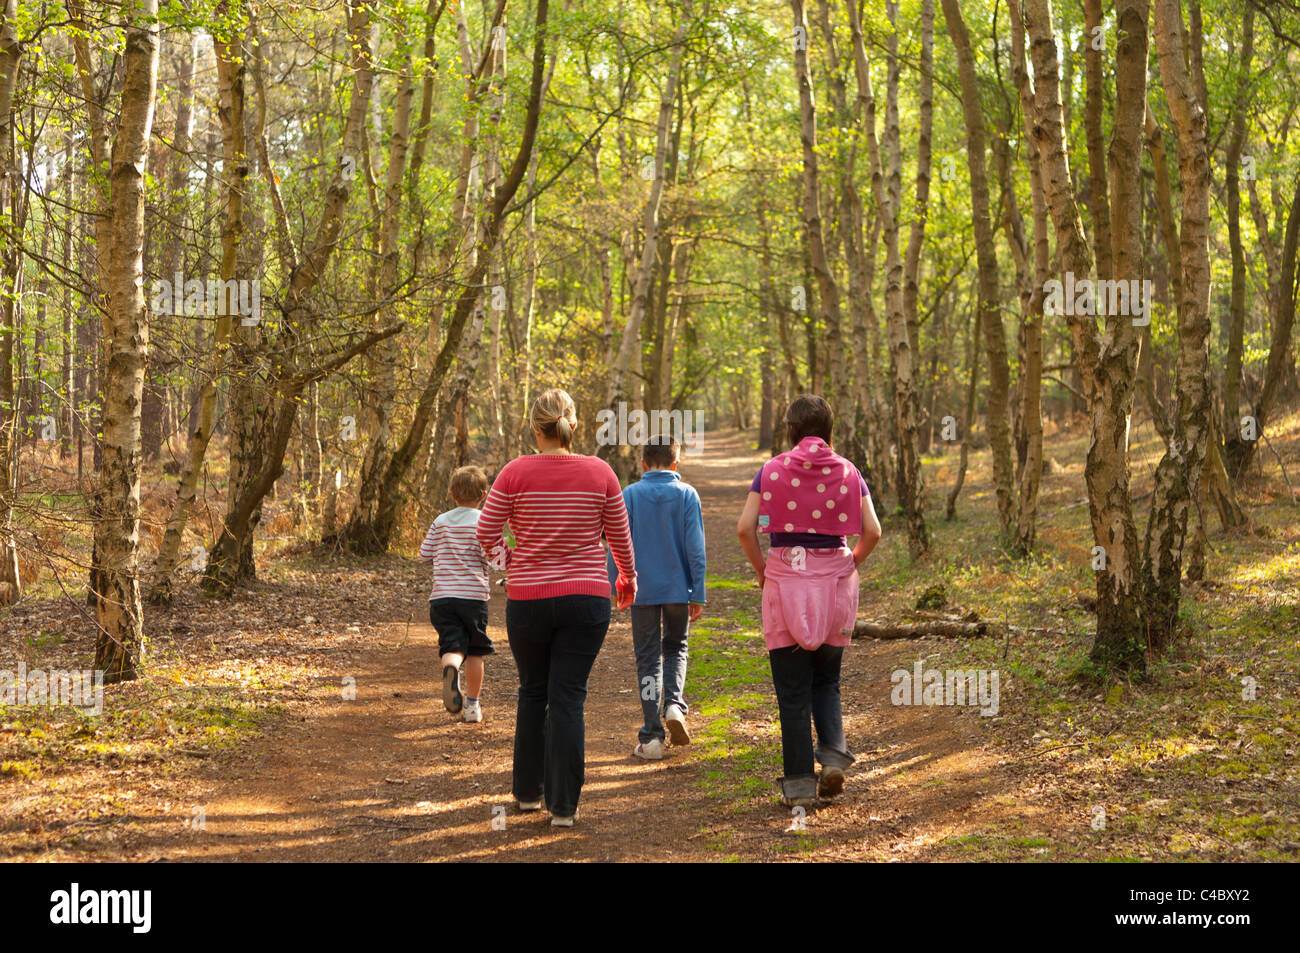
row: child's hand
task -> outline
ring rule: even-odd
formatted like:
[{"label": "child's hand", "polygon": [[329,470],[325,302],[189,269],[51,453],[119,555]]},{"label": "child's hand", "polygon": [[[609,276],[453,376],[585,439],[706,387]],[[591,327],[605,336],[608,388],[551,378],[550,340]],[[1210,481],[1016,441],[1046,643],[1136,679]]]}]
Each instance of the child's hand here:
[{"label": "child's hand", "polygon": [[765,572],[761,569],[756,570],[758,588],[763,589],[765,584]]},{"label": "child's hand", "polygon": [[689,609],[689,622],[696,622],[702,615],[705,608],[703,604],[690,604]]}]

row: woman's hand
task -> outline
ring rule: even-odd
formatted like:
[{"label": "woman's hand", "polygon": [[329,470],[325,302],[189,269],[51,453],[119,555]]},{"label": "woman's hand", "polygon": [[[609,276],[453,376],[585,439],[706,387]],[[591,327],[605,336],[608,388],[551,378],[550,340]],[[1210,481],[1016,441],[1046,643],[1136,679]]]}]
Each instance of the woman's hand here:
[{"label": "woman's hand", "polygon": [[486,551],[489,568],[500,571],[508,570],[512,552],[502,538],[498,540],[490,549]]},{"label": "woman's hand", "polygon": [[702,616],[704,609],[704,604],[696,603],[690,604],[688,614],[690,622],[696,622]]},{"label": "woman's hand", "polygon": [[761,590],[765,587],[765,573],[764,569],[757,569],[756,571],[758,588]]},{"label": "woman's hand", "polygon": [[616,582],[616,589],[617,595],[616,608],[621,611],[625,610],[633,604],[636,598],[637,588],[635,577],[629,579],[620,575]]}]

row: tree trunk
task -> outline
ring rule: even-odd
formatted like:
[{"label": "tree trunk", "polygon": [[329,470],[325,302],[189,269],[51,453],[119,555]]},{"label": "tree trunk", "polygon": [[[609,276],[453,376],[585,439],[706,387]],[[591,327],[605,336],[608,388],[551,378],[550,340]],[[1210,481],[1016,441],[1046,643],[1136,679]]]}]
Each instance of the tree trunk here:
[{"label": "tree trunk", "polygon": [[[920,358],[918,305],[921,256],[927,220],[931,178],[933,110],[933,48],[934,0],[921,0],[921,46],[919,67],[918,100],[919,114],[914,206],[908,242],[904,256],[903,303],[904,318],[915,361]],[[933,427],[933,411],[931,407],[930,422],[924,434],[924,452],[930,452],[930,438]],[[931,401],[934,395],[934,361],[929,372]],[[974,148],[968,148],[968,154],[973,154]],[[936,343],[935,360],[939,354]]]},{"label": "tree trunk", "polygon": [[[609,369],[608,399],[605,405],[617,412],[619,402],[627,398],[627,376],[632,363],[633,351],[641,346],[641,328],[647,308],[651,280],[658,252],[660,206],[665,184],[668,143],[670,134],[684,49],[684,39],[692,17],[692,0],[685,0],[671,45],[670,64],[661,97],[656,129],[653,178],[643,213],[643,237],[641,253],[634,284],[631,305],[618,350]],[[616,455],[617,447],[604,446],[598,449],[604,459]]]},{"label": "tree trunk", "polygon": [[[1270,344],[1261,391],[1249,414],[1250,421],[1225,421],[1226,440],[1225,453],[1228,472],[1235,481],[1240,481],[1248,470],[1273,410],[1284,378],[1289,372],[1290,365],[1289,352],[1296,307],[1296,264],[1298,241],[1300,237],[1300,178],[1296,179],[1295,191],[1290,204],[1282,246],[1279,256],[1279,278],[1270,309]],[[1248,422],[1253,427],[1255,439],[1247,440],[1243,432]]]},{"label": "tree trunk", "polygon": [[1038,143],[1034,136],[1034,103],[1026,55],[1024,25],[1017,0],[1011,0],[1012,70],[1021,106],[1030,179],[1033,229],[1033,259],[1032,282],[1027,296],[1022,290],[1023,325],[1018,418],[1023,435],[1023,454],[1020,459],[1015,535],[1013,553],[1026,557],[1035,545],[1038,489],[1042,471],[1042,412],[1041,403],[1043,307],[1045,285],[1050,275],[1050,260],[1047,201],[1044,189]]},{"label": "tree trunk", "polygon": [[[194,117],[193,87],[197,58],[197,35],[190,33],[182,34],[173,57],[177,67],[176,84],[177,102],[170,147],[162,153],[158,179],[166,178],[166,187],[161,205],[161,237],[154,243],[156,272],[170,282],[184,264],[183,252],[185,237],[183,225]],[[171,390],[167,378],[176,366],[174,359],[153,359],[147,369],[142,417],[142,446],[145,459],[158,459],[165,438],[171,436],[165,417],[165,405]],[[153,319],[162,326],[164,336],[172,320],[170,315],[158,315]]]},{"label": "tree trunk", "polygon": [[[896,28],[890,37],[885,142],[890,161],[887,171],[884,165],[875,127],[875,103],[859,13],[855,3],[847,3],[859,99],[864,117],[873,190],[885,240],[886,252],[886,320],[890,350],[894,441],[897,451],[895,489],[907,524],[910,554],[914,559],[929,551],[929,535],[925,524],[917,429],[918,401],[913,378],[917,356],[907,324],[902,293],[903,266],[899,253],[898,221],[900,186],[900,168],[897,93],[899,75]],[[896,20],[897,5],[893,0],[887,6],[892,21]]]},{"label": "tree trunk", "polygon": [[[65,283],[62,301],[60,386],[63,393],[63,409],[59,419],[60,429],[60,458],[66,460],[71,454],[73,433],[76,425],[76,328],[75,323],[76,311],[73,305],[73,289],[70,283]],[[73,140],[70,132],[64,139],[69,156],[67,201],[71,209],[77,208],[78,182],[81,176],[80,166],[73,157]],[[65,218],[61,264],[63,272],[67,273],[71,259],[75,213],[70,213]]]},{"label": "tree trunk", "polygon": [[[866,454],[870,471],[875,480],[871,488],[879,507],[891,486],[889,465],[892,446],[892,429],[889,425],[889,397],[886,392],[884,375],[879,372],[881,339],[878,317],[874,303],[875,274],[882,227],[881,216],[877,213],[872,216],[871,236],[865,247],[863,269],[864,327],[855,331],[860,418],[858,430],[866,429]],[[856,221],[861,222],[862,204],[859,198],[855,203]]]},{"label": "tree trunk", "polygon": [[920,622],[884,624],[860,620],[855,623],[851,638],[865,638],[881,640],[912,639],[929,637],[950,638],[972,638],[990,635],[990,627],[988,623],[981,621],[970,622],[957,619],[940,619]]},{"label": "tree trunk", "polygon": [[20,597],[23,589],[12,525],[13,506],[16,499],[18,443],[15,377],[15,338],[18,333],[18,298],[22,274],[22,234],[27,212],[18,210],[18,203],[24,200],[23,191],[10,186],[21,178],[13,148],[15,112],[13,102],[24,51],[19,42],[15,23],[17,0],[6,0],[0,22],[0,180],[0,213],[6,217],[6,227],[0,233],[0,252],[3,285],[0,289],[0,466],[0,606],[12,604]]},{"label": "tree trunk", "polygon": [[1009,537],[1015,526],[1015,495],[1010,443],[1009,410],[1009,371],[1004,328],[1001,315],[995,233],[989,209],[989,196],[985,156],[985,132],[973,52],[968,31],[955,0],[942,0],[947,27],[956,51],[963,101],[972,202],[972,218],[977,257],[979,307],[989,366],[987,414],[999,524],[1004,537]]},{"label": "tree trunk", "polygon": [[982,310],[977,308],[972,318],[973,323],[968,336],[969,345],[967,349],[969,376],[964,405],[964,418],[957,474],[954,483],[947,496],[945,508],[945,518],[950,521],[956,517],[956,503],[964,483],[968,464],[970,438],[974,426],[976,397],[980,351],[979,340],[981,331],[980,326],[984,316]]},{"label": "tree trunk", "polygon": [[[825,323],[827,348],[833,392],[831,397],[841,409],[847,406],[848,396],[844,367],[844,350],[841,340],[841,313],[838,286],[828,260],[821,217],[821,196],[817,150],[816,116],[806,42],[796,42],[794,53],[795,73],[800,102],[803,181],[803,222],[810,264],[817,283],[823,319]],[[803,0],[790,0],[796,34],[808,37]]]},{"label": "tree trunk", "polygon": [[1181,268],[1183,280],[1178,312],[1179,347],[1176,366],[1177,410],[1174,438],[1157,467],[1145,543],[1143,574],[1147,605],[1148,644],[1159,652],[1170,646],[1176,637],[1181,588],[1183,552],[1191,504],[1197,499],[1208,442],[1212,434],[1212,386],[1208,367],[1210,322],[1209,198],[1210,180],[1206,107],[1184,62],[1186,38],[1179,0],[1154,0],[1154,27],[1160,74],[1177,134],[1182,206],[1178,263],[1171,262],[1171,269]]},{"label": "tree trunk", "polygon": [[[674,361],[679,330],[688,326],[688,296],[687,291],[694,258],[695,244],[693,240],[685,240],[676,246],[673,287],[673,302],[667,322],[660,375],[665,387],[665,402],[662,408],[667,410],[678,409],[678,397],[673,392],[672,385],[674,370]],[[688,214],[683,228],[689,229],[694,219]]]},{"label": "tree trunk", "polygon": [[[101,414],[103,390],[101,376],[109,360],[105,351],[108,341],[107,321],[109,268],[108,255],[112,240],[109,186],[109,163],[110,133],[105,114],[106,100],[117,80],[118,71],[114,70],[112,84],[102,91],[97,85],[88,39],[90,32],[84,18],[84,6],[81,0],[70,0],[66,5],[71,23],[78,29],[73,35],[74,56],[82,97],[85,103],[89,127],[87,141],[91,163],[88,175],[87,218],[93,220],[94,241],[87,244],[97,283],[93,294],[87,293],[101,317],[95,329],[87,328],[87,332],[98,337],[91,361],[94,371],[94,390],[99,396]],[[91,566],[89,574],[88,605],[96,606],[105,586],[99,577],[100,560],[97,553],[97,542],[92,542]],[[86,429],[79,429],[78,477],[80,485],[83,477],[80,444],[85,435],[92,436],[92,465],[97,473],[102,465],[102,438]],[[88,514],[92,521],[98,521],[101,512],[100,483],[96,483],[90,494]],[[83,393],[90,393],[91,387],[81,388]]]},{"label": "tree trunk", "polygon": [[105,324],[108,358],[103,377],[102,454],[99,500],[101,508],[94,532],[99,585],[96,612],[98,627],[94,669],[103,670],[105,683],[136,678],[142,663],[142,607],[137,569],[140,511],[141,404],[149,333],[148,314],[143,287],[144,188],[158,67],[159,47],[156,0],[137,0],[125,8],[124,78],[117,129],[111,156],[111,243],[107,251],[109,301]]},{"label": "tree trunk", "polygon": [[442,344],[432,364],[416,405],[406,437],[393,453],[378,487],[378,503],[372,531],[373,550],[382,551],[387,548],[404,501],[400,487],[426,437],[435,402],[482,289],[482,284],[504,220],[506,210],[516,194],[530,163],[536,135],[546,71],[546,28],[549,0],[538,0],[534,29],[533,71],[520,144],[509,172],[483,212],[484,225],[475,250],[475,264],[466,275]]},{"label": "tree trunk", "polygon": [[[508,415],[508,432],[512,440],[508,458],[526,451],[526,442],[531,436],[524,424],[532,389],[532,334],[536,310],[537,278],[539,267],[536,220],[536,199],[531,197],[524,211],[526,261],[524,279],[523,302],[519,310],[521,327],[518,337],[519,356],[516,368],[518,386],[514,405]],[[602,239],[600,245],[602,253],[602,309],[604,314],[612,314],[612,291],[609,280],[609,263],[608,244]],[[531,159],[525,188],[530,197],[535,190],[538,159],[535,153]]]},{"label": "tree trunk", "polygon": [[[226,364],[226,351],[233,323],[229,308],[221,308],[216,316],[213,342],[206,359],[197,402],[196,419],[192,424],[173,506],[168,518],[163,540],[152,568],[149,601],[155,604],[169,604],[174,594],[174,574],[180,562],[182,541],[197,495],[198,482],[215,425],[219,387]],[[223,282],[236,278],[243,227],[243,202],[249,170],[244,122],[246,57],[242,32],[233,29],[226,41],[214,40],[218,87],[218,113],[222,129],[222,189],[226,213],[221,238],[220,278]]]},{"label": "tree trunk", "polygon": [[[1083,391],[1089,407],[1092,435],[1085,471],[1094,539],[1104,568],[1097,571],[1098,623],[1092,654],[1093,661],[1112,668],[1142,670],[1145,664],[1146,634],[1140,578],[1140,553],[1129,493],[1127,449],[1128,419],[1137,348],[1129,316],[1110,317],[1106,354],[1092,316],[1069,316]],[[1081,279],[1091,274],[1091,257],[1073,191],[1060,95],[1060,73],[1049,0],[1024,0],[1024,16],[1035,74],[1035,129],[1048,204],[1056,228],[1058,255],[1063,269]],[[1116,132],[1121,149],[1128,147],[1135,113],[1139,137],[1145,100],[1146,3],[1123,0],[1118,5],[1122,34],[1116,68]],[[1118,279],[1138,276],[1136,217],[1139,212],[1136,156],[1122,155],[1123,169],[1112,169],[1112,209],[1121,217],[1113,223],[1113,237],[1123,246],[1114,263]],[[1113,138],[1111,152],[1114,164],[1117,142]],[[1139,70],[1137,52],[1143,51]]]},{"label": "tree trunk", "polygon": [[421,524],[426,525],[447,505],[451,471],[460,463],[460,455],[452,456],[447,445],[449,435],[457,428],[457,413],[466,402],[477,371],[482,348],[485,317],[484,301],[480,300],[467,327],[458,359],[456,372],[441,402],[434,430],[430,471],[422,496]]},{"label": "tree trunk", "polygon": [[[823,320],[825,324],[827,368],[829,373],[829,400],[841,421],[852,422],[851,373],[838,285],[829,260],[835,253],[826,249],[827,233],[821,222],[821,177],[816,150],[816,118],[813,112],[811,131],[814,149],[809,153],[805,142],[805,185],[811,173],[818,200],[817,227],[820,232],[821,264],[828,277],[823,278],[814,252],[812,264],[818,279]],[[856,149],[856,140],[846,143],[846,134],[853,122],[846,93],[846,79],[841,68],[841,55],[832,21],[830,0],[818,0],[818,20],[823,35],[827,85],[830,93],[833,123],[836,129],[835,154],[839,170],[840,194],[837,200],[832,189],[825,204],[828,213],[837,209],[840,222],[839,237],[844,242],[845,254],[850,260],[850,296],[855,282],[853,256],[861,238],[854,242],[850,193],[854,190],[852,173]],[[801,88],[801,113],[803,80],[808,82],[808,102],[811,107],[814,97],[811,74],[799,77],[799,53],[804,52],[804,72],[809,71],[806,50],[795,49],[797,80]],[[837,442],[847,449],[851,442],[842,426]],[[832,227],[829,231],[833,244],[836,232]],[[803,15],[803,2],[799,0],[799,16]],[[810,155],[812,160],[811,171],[806,163]],[[928,188],[928,165],[925,177]]]},{"label": "tree trunk", "polygon": [[[407,158],[411,108],[414,98],[411,57],[408,50],[398,78],[398,85],[379,233],[379,255],[371,283],[379,303],[368,319],[373,330],[392,322],[393,310],[390,299],[397,291],[400,250],[397,243],[404,194],[403,182]],[[387,464],[390,454],[391,422],[396,396],[396,375],[400,349],[396,338],[390,338],[376,346],[368,356],[370,374],[366,412],[370,439],[361,467],[362,487],[373,486]],[[363,494],[359,497],[352,525],[367,525],[373,521],[375,499]],[[342,537],[344,543],[350,545],[359,541],[352,540],[345,531]]]},{"label": "tree trunk", "polygon": [[[263,384],[253,380],[255,352],[269,349],[258,343],[263,330],[260,325],[245,327],[241,321],[235,333],[236,371],[231,390],[232,417],[230,495],[221,533],[209,551],[204,585],[222,593],[256,575],[252,549],[253,532],[260,518],[261,504],[283,469],[283,457],[297,412],[296,397],[317,377],[314,371],[297,371],[296,335],[318,323],[309,298],[336,247],[342,227],[342,216],[352,191],[349,161],[361,156],[363,129],[374,79],[370,8],[349,3],[346,7],[353,87],[337,163],[309,249],[299,258],[292,248],[288,225],[275,176],[266,154],[264,129],[259,131],[259,155],[275,215],[276,234],[289,278],[284,302],[280,306],[284,319],[284,339],[276,344],[277,367],[273,379]],[[367,337],[371,344],[389,335],[376,331]],[[349,359],[359,350],[348,349]]]},{"label": "tree trunk", "polygon": [[1241,158],[1246,137],[1248,93],[1253,49],[1254,8],[1246,4],[1243,12],[1242,43],[1232,124],[1225,160],[1226,213],[1232,261],[1232,269],[1227,341],[1226,365],[1224,374],[1222,419],[1230,424],[1239,419],[1246,304],[1246,262],[1241,233],[1241,209],[1239,181]]},{"label": "tree trunk", "polygon": [[1102,0],[1083,0],[1085,18],[1084,57],[1086,86],[1085,105],[1085,130],[1089,171],[1088,206],[1092,226],[1097,278],[1111,279],[1113,272],[1111,213],[1109,208],[1103,122],[1106,89],[1102,67],[1102,56],[1105,51]]}]

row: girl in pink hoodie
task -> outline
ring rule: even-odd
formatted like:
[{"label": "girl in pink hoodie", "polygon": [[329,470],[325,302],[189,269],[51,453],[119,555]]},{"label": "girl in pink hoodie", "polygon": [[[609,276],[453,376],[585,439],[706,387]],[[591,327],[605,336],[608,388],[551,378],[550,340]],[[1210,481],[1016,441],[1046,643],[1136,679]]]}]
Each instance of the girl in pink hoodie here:
[{"label": "girl in pink hoodie", "polygon": [[[843,652],[850,640],[858,606],[859,567],[882,534],[866,484],[857,468],[830,448],[833,413],[827,401],[815,395],[801,395],[790,404],[785,419],[792,449],[771,458],[754,478],[737,530],[743,551],[756,571],[762,594],[763,628],[780,715],[784,774],[779,782],[786,805],[809,805],[818,797],[833,797],[843,789],[845,769],[854,762],[843,732],[839,681]],[[764,560],[757,533],[771,533],[768,556]],[[816,726],[818,746],[813,750],[810,721]],[[814,760],[822,764],[820,777],[814,773]],[[859,536],[851,551],[846,537]]]}]

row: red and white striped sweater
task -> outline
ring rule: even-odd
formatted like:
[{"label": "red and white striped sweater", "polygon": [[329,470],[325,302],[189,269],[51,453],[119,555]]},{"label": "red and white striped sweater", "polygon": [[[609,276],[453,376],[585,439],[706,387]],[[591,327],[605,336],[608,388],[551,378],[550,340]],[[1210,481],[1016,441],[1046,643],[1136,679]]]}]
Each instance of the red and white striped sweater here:
[{"label": "red and white striped sweater", "polygon": [[473,507],[459,506],[439,515],[430,527],[421,545],[419,554],[422,561],[433,563],[435,580],[430,600],[450,597],[485,601],[489,601],[490,591],[487,571],[488,567],[500,569],[504,567],[504,550],[490,560],[478,543],[476,529],[481,513]]},{"label": "red and white striped sweater", "polygon": [[507,559],[507,597],[513,600],[540,599],[574,594],[609,596],[610,590],[602,532],[621,575],[635,579],[635,565],[627,514],[619,482],[609,465],[599,458],[573,454],[537,454],[514,459],[500,471],[483,507],[477,530],[478,541],[485,551],[492,552],[502,543],[502,530],[508,521],[516,542]]}]

